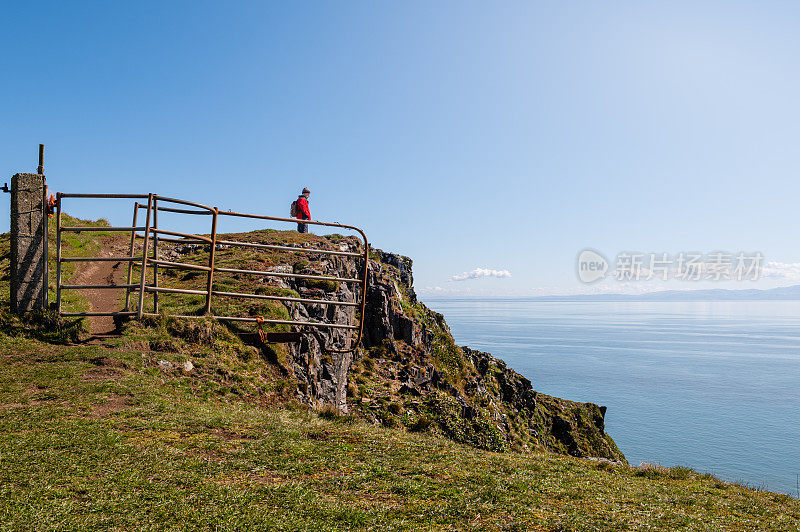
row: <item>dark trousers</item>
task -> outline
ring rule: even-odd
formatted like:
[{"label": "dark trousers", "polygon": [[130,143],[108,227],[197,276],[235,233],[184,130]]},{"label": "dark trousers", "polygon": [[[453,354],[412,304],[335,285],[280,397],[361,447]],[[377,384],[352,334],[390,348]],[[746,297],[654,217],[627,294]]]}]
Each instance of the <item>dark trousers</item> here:
[{"label": "dark trousers", "polygon": [[297,225],[297,229],[299,233],[308,233],[308,224],[302,223],[298,223]]}]

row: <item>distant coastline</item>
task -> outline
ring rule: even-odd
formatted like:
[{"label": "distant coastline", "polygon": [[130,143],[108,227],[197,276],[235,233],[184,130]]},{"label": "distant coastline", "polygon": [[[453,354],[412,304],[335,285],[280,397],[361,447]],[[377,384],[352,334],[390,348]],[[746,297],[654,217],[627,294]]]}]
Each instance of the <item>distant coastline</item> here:
[{"label": "distant coastline", "polygon": [[424,300],[483,300],[487,299],[500,300],[554,302],[585,301],[765,301],[788,300],[800,300],[800,285],[763,289],[713,289],[691,290],[670,290],[640,294],[584,294],[553,296],[506,297],[472,296],[449,297],[432,294],[424,294]]}]

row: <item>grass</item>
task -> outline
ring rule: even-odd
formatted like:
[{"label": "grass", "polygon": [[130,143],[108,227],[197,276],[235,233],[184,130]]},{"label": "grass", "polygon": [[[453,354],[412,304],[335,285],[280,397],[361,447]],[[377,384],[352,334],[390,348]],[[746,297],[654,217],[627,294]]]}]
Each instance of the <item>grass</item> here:
[{"label": "grass", "polygon": [[393,529],[444,528],[506,530],[618,530],[654,528],[664,530],[795,530],[800,520],[800,502],[790,497],[729,484],[685,468],[630,468],[546,453],[527,455],[481,451],[439,437],[377,427],[329,411],[316,415],[298,407],[271,407],[230,394],[205,395],[199,391],[207,375],[158,368],[158,359],[179,364],[185,357],[179,353],[108,349],[98,346],[59,346],[2,335],[0,345],[0,529],[186,528],[245,529]]},{"label": "grass", "polygon": [[[541,452],[523,454],[476,449],[437,435],[436,425],[457,415],[429,416],[458,407],[443,400],[425,406],[387,390],[387,371],[397,372],[402,364],[388,359],[388,344],[359,361],[351,375],[350,399],[377,413],[374,426],[355,415],[342,416],[330,408],[314,413],[294,402],[298,383],[287,374],[286,351],[259,350],[243,343],[230,329],[210,319],[180,320],[163,316],[125,323],[122,335],[101,345],[55,345],[74,341],[75,324],[56,322],[48,314],[22,321],[2,309],[0,319],[0,530],[201,528],[338,530],[343,529],[615,530],[796,530],[800,521],[800,502],[788,496],[751,489],[687,469],[647,465],[637,468]],[[220,249],[218,261],[249,262],[254,268],[291,263],[298,271],[315,270],[315,260],[299,263],[291,252],[246,254]],[[433,355],[456,386],[462,386],[459,350],[442,330]],[[493,450],[500,442],[490,427],[454,424],[452,436]],[[260,242],[330,244],[338,239],[267,231],[255,233]],[[162,297],[162,309],[195,314],[203,303],[195,297]],[[64,244],[72,256],[94,254],[98,243],[82,232]],[[162,286],[202,285],[204,278],[163,270]],[[279,314],[280,308],[223,301],[225,312]],[[216,278],[220,287],[252,292],[252,280],[231,275]],[[7,240],[0,239],[0,273],[7,272]],[[203,264],[208,253],[200,249],[181,259]],[[284,288],[261,284],[262,293],[297,294]],[[408,312],[430,319],[421,306],[404,301]],[[7,302],[8,281],[0,283]]]}]

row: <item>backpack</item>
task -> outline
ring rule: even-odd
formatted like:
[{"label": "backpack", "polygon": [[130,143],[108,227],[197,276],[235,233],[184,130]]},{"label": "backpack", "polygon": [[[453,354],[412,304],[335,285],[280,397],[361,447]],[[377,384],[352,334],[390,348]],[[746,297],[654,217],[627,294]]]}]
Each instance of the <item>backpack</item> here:
[{"label": "backpack", "polygon": [[291,203],[290,210],[290,217],[295,218],[297,217],[298,213],[298,211],[297,200],[295,200]]}]

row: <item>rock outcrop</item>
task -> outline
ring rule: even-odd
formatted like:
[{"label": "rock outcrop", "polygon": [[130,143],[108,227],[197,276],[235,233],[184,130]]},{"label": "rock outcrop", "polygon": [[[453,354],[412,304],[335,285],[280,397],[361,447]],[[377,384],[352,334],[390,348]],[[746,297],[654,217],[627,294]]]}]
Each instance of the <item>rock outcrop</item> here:
[{"label": "rock outcrop", "polygon": [[[316,409],[328,405],[340,412],[348,412],[346,396],[348,374],[353,358],[352,352],[342,352],[350,349],[354,336],[350,330],[336,328],[312,329],[311,334],[303,335],[299,344],[289,344],[292,369],[300,384],[299,391],[300,399]],[[287,288],[295,290],[302,298],[317,298],[347,302],[358,300],[358,287],[344,282],[296,278],[287,278],[282,284]],[[291,320],[336,323],[354,323],[356,307],[319,304],[289,304],[288,308]],[[359,262],[339,257],[321,255],[317,261],[300,261],[290,266],[290,271],[304,275],[322,275],[349,278],[359,278]],[[340,249],[348,251],[360,251],[360,242],[356,239],[348,239],[338,243]]]},{"label": "rock outcrop", "polygon": [[[456,345],[443,316],[429,309],[418,300],[413,288],[412,260],[407,257],[372,249],[362,344],[353,355],[331,351],[350,347],[351,335],[340,329],[318,330],[290,348],[292,369],[300,384],[298,393],[301,400],[317,408],[329,405],[342,413],[351,413],[388,426],[403,426],[412,431],[432,430],[460,442],[495,451],[511,450],[524,451],[544,450],[572,455],[624,461],[624,456],[604,430],[605,407],[589,403],[578,403],[537,393],[529,380],[507,367],[505,363],[489,354]],[[358,261],[335,258],[294,265],[294,272],[357,277]],[[354,317],[355,307],[333,307],[301,304],[289,308],[294,319],[324,318],[348,321]],[[326,299],[355,301],[358,288],[342,283],[324,285],[291,280],[285,285],[305,295],[310,290],[323,291]],[[357,239],[346,239],[338,244],[353,250],[360,249]]]}]

